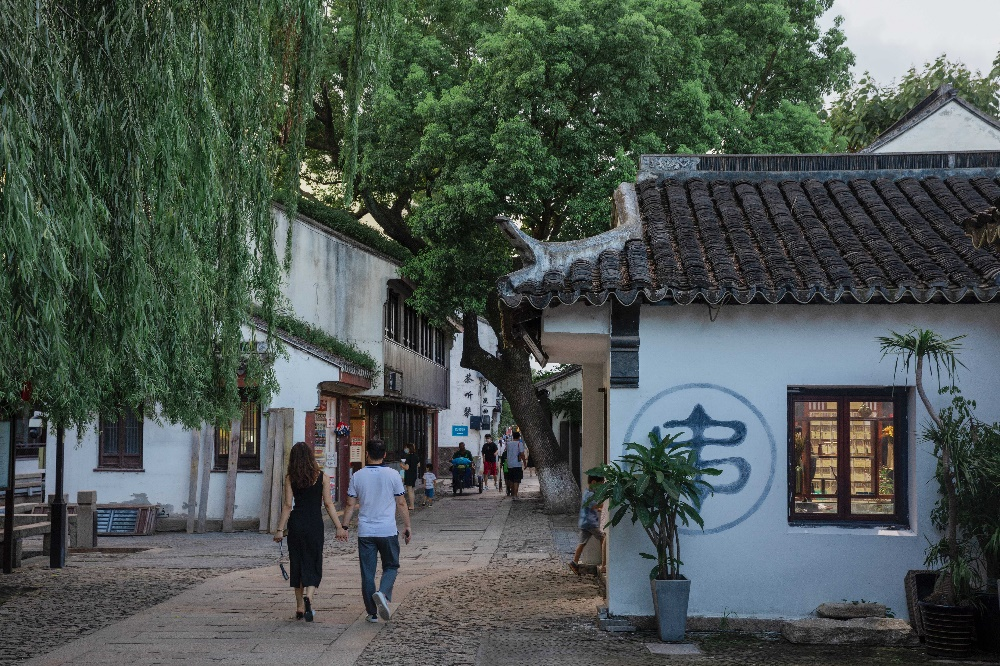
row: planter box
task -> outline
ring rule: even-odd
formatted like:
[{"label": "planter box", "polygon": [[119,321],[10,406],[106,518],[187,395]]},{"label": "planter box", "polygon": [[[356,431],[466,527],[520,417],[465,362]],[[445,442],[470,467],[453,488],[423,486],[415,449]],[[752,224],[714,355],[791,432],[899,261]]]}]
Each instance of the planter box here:
[{"label": "planter box", "polygon": [[678,580],[650,580],[660,640],[670,642],[683,641],[685,637],[688,604],[690,589],[690,581],[682,577]]}]

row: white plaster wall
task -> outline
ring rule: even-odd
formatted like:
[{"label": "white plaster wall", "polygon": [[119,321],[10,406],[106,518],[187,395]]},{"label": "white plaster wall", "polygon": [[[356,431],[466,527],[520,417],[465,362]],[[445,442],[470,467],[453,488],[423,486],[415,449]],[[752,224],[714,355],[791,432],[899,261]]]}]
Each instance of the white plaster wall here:
[{"label": "white plaster wall", "polygon": [[[496,434],[499,415],[494,418],[493,408],[497,405],[498,389],[487,381],[483,384],[480,373],[461,367],[463,341],[462,332],[455,336],[450,352],[450,366],[449,408],[438,412],[438,447],[457,447],[459,443],[464,441],[468,449],[475,455],[479,455],[485,435],[489,432]],[[452,436],[452,425],[469,426],[469,418],[464,413],[466,406],[470,409],[472,415],[481,414],[485,408],[491,417],[491,431],[478,431],[469,429],[467,436]],[[480,345],[489,353],[495,353],[497,349],[497,341],[494,331],[486,322],[479,320],[478,329]],[[465,395],[469,390],[473,395],[471,399]],[[466,381],[467,376],[472,381]]]},{"label": "white plaster wall", "polygon": [[[147,420],[143,427],[143,471],[95,471],[98,461],[98,438],[94,425],[82,432],[67,430],[66,437],[64,488],[73,502],[79,490],[96,490],[99,503],[119,503],[160,504],[164,512],[172,516],[185,515],[189,486],[191,433],[179,425],[164,423],[160,424]],[[275,363],[275,372],[281,389],[272,397],[271,407],[294,408],[294,440],[305,440],[305,412],[315,409],[318,399],[318,383],[339,380],[339,369],[305,352],[286,346],[287,357],[279,357]],[[240,471],[237,477],[235,519],[253,519],[259,516],[263,477],[259,471]],[[224,513],[226,472],[212,472],[209,487],[208,519],[221,519]],[[47,493],[53,493],[55,484],[55,432],[49,433],[46,475]],[[266,419],[262,425],[261,464],[272,448],[266,441]]]},{"label": "white plaster wall", "polygon": [[[692,383],[711,383],[744,396],[760,414],[775,438],[774,477],[769,490],[763,491],[772,457],[763,424],[752,425],[745,443],[735,448],[709,447],[706,457],[743,456],[751,465],[750,480],[742,494],[709,497],[702,512],[710,529],[749,512],[759,497],[760,507],[729,528],[710,535],[697,533],[681,536],[682,572],[693,581],[689,608],[691,614],[784,617],[808,615],[820,602],[862,598],[886,603],[900,616],[906,616],[903,578],[907,570],[923,568],[924,550],[933,533],[927,516],[936,498],[930,447],[913,433],[928,418],[911,393],[909,475],[910,530],[895,532],[866,529],[789,527],[787,517],[787,387],[792,386],[886,386],[894,384],[894,361],[881,361],[876,336],[917,327],[930,328],[945,336],[968,334],[961,357],[969,369],[961,370],[959,384],[967,396],[977,399],[981,419],[1000,420],[1000,401],[994,388],[1000,364],[1000,339],[996,334],[997,304],[973,305],[878,305],[724,306],[715,322],[709,321],[708,310],[701,306],[643,307],[640,328],[640,388],[610,391],[610,446],[612,459],[620,457],[628,428],[640,413],[632,440],[645,437],[650,425],[687,417],[695,400],[717,419],[750,418],[734,415],[746,407],[727,394],[713,389],[673,392],[643,411],[644,405],[666,389]],[[624,524],[611,532],[609,569],[609,609],[616,614],[650,615],[653,611],[647,577],[649,563],[638,556],[651,547],[643,532]],[[727,471],[716,483],[734,480],[731,466]],[[897,385],[907,381],[896,375]]]},{"label": "white plaster wall", "polygon": [[[372,355],[381,367],[383,356],[383,311],[388,281],[398,277],[398,264],[392,260],[365,250],[333,233],[298,218],[292,228],[292,262],[282,284],[282,291],[298,318],[306,321],[345,341],[352,342]],[[283,211],[276,209],[276,245],[280,256],[284,255],[285,242],[289,220]],[[382,394],[380,382],[365,394]]]},{"label": "white plaster wall", "polygon": [[879,153],[996,150],[1000,150],[1000,130],[987,124],[953,100],[940,109],[893,140],[872,152]]},{"label": "white plaster wall", "polygon": [[[582,381],[583,403],[581,434],[582,445],[581,456],[581,474],[585,474],[586,470],[605,463],[605,443],[607,431],[605,420],[606,393],[602,392],[608,385],[608,370],[606,364],[587,363],[583,365]],[[581,486],[586,483],[585,475],[581,482]]]}]

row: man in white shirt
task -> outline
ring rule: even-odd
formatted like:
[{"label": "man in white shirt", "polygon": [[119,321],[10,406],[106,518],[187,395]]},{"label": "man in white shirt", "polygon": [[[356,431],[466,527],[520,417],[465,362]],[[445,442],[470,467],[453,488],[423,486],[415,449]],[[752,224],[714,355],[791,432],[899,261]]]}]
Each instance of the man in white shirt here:
[{"label": "man in white shirt", "polygon": [[[362,581],[362,592],[369,622],[377,622],[379,617],[388,622],[391,614],[388,605],[391,600],[393,586],[398,571],[400,550],[396,520],[397,512],[401,514],[404,522],[403,540],[408,544],[412,535],[403,482],[398,472],[383,465],[386,449],[382,440],[371,440],[366,445],[367,465],[351,477],[343,520],[344,526],[349,524],[354,511],[358,506],[358,548]],[[383,572],[376,592],[375,573],[379,555],[381,559]]]},{"label": "man in white shirt", "polygon": [[519,500],[518,494],[519,486],[523,478],[523,464],[526,459],[526,448],[521,438],[520,431],[514,430],[511,441],[507,445],[506,449],[508,473],[508,481],[513,501]]}]

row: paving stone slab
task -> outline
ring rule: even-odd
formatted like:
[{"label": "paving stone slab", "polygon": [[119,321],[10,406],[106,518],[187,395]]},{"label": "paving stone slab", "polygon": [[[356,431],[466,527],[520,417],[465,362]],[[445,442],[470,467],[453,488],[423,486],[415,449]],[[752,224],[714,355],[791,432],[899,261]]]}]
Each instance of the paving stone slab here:
[{"label": "paving stone slab", "polygon": [[816,615],[822,618],[845,620],[859,618],[884,618],[886,614],[886,605],[872,602],[837,602],[835,603],[822,603],[815,611]]},{"label": "paving stone slab", "polygon": [[782,626],[781,635],[792,643],[805,644],[834,645],[907,646],[918,645],[918,638],[908,622],[904,620],[891,618],[869,618],[838,620],[823,618],[812,618],[788,621]]}]

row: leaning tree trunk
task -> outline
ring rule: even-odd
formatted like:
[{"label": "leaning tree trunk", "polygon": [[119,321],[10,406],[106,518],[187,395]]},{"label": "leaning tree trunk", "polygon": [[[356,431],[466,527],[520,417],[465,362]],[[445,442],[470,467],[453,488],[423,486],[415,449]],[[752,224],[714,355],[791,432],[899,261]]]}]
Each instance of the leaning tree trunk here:
[{"label": "leaning tree trunk", "polygon": [[479,372],[498,388],[508,403],[529,449],[537,471],[546,513],[570,513],[577,509],[581,490],[570,469],[568,451],[560,446],[552,429],[551,416],[537,395],[532,380],[529,353],[515,341],[505,339],[499,319],[499,305],[495,296],[489,299],[487,319],[498,336],[499,352],[496,356],[483,349],[479,340],[477,315],[468,312],[463,318],[464,325],[462,366]]}]

